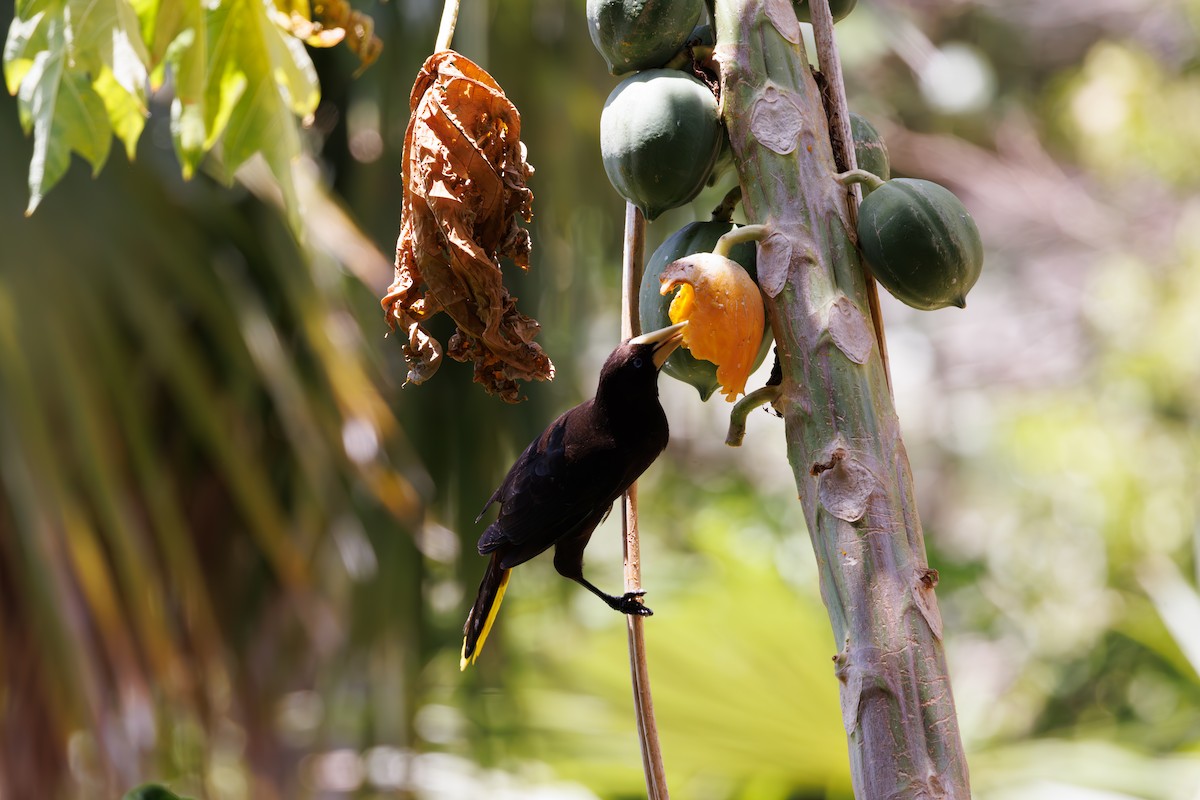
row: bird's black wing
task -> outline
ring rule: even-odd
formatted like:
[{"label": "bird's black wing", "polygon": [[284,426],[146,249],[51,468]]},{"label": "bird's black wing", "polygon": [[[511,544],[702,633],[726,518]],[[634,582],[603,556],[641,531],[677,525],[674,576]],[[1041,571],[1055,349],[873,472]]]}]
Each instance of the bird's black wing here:
[{"label": "bird's black wing", "polygon": [[[557,419],[541,434],[531,442],[517,459],[500,485],[494,492],[474,521],[479,522],[495,502],[503,502],[515,493],[523,482],[523,476],[531,470],[546,472],[553,470],[556,465],[561,465],[565,457],[564,437],[566,428],[567,411]],[[483,548],[482,538],[479,546]]]},{"label": "bird's black wing", "polygon": [[478,543],[479,553],[486,554],[504,548],[510,551],[504,558],[505,567],[515,566],[547,549],[560,539],[582,531],[588,523],[594,526],[608,509],[623,487],[626,472],[619,467],[620,458],[616,447],[602,430],[595,429],[590,422],[590,401],[562,415],[525,449],[489,502],[499,502],[501,507],[497,518],[482,535]]}]

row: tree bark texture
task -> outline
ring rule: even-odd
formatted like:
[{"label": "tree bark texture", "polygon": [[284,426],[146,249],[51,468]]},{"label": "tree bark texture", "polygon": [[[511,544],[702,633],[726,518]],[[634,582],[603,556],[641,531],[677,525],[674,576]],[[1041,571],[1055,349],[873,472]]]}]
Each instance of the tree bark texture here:
[{"label": "tree bark texture", "polygon": [[928,566],[910,469],[869,313],[864,273],[851,233],[844,189],[832,179],[836,169],[820,93],[809,68],[791,0],[716,0],[717,59],[721,67],[722,112],[729,131],[749,222],[766,224],[771,232],[759,245],[758,268],[784,376],[777,407],[783,412],[790,461],[819,566],[821,590],[840,652],[834,657],[856,797],[865,800],[901,798],[969,798],[969,782],[942,645],[942,624],[934,591],[938,574]]}]

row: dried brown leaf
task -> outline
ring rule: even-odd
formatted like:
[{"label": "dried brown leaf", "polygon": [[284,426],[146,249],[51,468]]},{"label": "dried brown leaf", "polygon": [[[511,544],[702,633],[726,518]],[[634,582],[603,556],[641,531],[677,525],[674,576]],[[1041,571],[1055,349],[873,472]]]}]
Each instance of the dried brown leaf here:
[{"label": "dried brown leaf", "polygon": [[509,403],[520,400],[517,380],[550,380],[555,372],[551,361],[534,341],[539,323],[516,310],[516,302],[504,285],[499,259],[506,256],[523,269],[529,269],[529,233],[518,224],[518,217],[529,223],[533,196],[525,181],[534,171],[525,159],[518,111],[489,73],[454,51],[440,51],[424,62],[410,97],[411,119],[406,133],[404,153],[404,197],[400,235],[397,243],[396,278],[382,302],[390,326],[404,329],[409,337],[405,350],[410,382],[420,383],[432,376],[440,362],[441,347],[423,327],[423,323],[442,310],[459,326],[446,351],[451,358],[475,363],[475,380]]},{"label": "dried brown leaf", "polygon": [[[301,29],[294,32],[313,47],[330,47],[344,41],[349,50],[360,58],[360,68],[355,72],[356,77],[378,59],[383,47],[381,39],[375,35],[373,18],[364,13],[354,10],[346,0],[314,0],[311,4],[312,20],[297,22]],[[298,16],[293,12],[293,18]]]}]

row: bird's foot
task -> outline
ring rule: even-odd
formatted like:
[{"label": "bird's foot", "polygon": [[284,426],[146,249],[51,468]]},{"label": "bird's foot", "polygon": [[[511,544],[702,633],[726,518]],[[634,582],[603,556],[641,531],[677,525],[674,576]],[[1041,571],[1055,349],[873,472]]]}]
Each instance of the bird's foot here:
[{"label": "bird's foot", "polygon": [[645,616],[649,616],[653,615],[653,611],[641,603],[640,598],[646,594],[644,590],[626,592],[624,595],[619,597],[613,596],[609,596],[609,605],[615,610],[628,615]]}]

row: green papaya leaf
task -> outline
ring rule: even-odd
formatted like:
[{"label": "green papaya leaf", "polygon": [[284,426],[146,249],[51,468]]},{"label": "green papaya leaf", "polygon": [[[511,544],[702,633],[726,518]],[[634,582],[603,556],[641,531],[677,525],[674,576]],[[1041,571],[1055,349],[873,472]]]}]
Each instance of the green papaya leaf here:
[{"label": "green papaya leaf", "polygon": [[166,61],[174,72],[175,94],[171,107],[171,125],[172,137],[185,179],[190,179],[208,149],[208,135],[205,117],[205,95],[206,33],[198,0],[184,0],[188,10],[181,22],[187,26],[173,39],[166,52]]},{"label": "green papaya leaf", "polygon": [[320,97],[315,69],[302,41],[290,32],[298,15],[310,13],[306,3],[284,3],[282,8],[271,0],[230,0],[202,5],[200,0],[19,0],[4,48],[4,72],[7,89],[18,96],[21,123],[36,140],[29,175],[29,214],[69,167],[71,152],[81,154],[97,172],[106,160],[115,133],[132,159],[145,123],[147,86],[161,87],[169,69],[172,74],[171,132],[184,176],[189,179],[208,151],[220,151],[219,171],[228,180],[249,158],[260,154],[282,190],[292,226],[299,229],[298,202],[291,177],[291,163],[301,152],[298,122],[312,117]]},{"label": "green papaya leaf", "polygon": [[9,30],[4,51],[5,82],[9,92],[18,95],[20,120],[26,132],[34,135],[34,150],[29,173],[30,202],[26,211],[31,214],[45,194],[66,172],[72,151],[81,154],[97,172],[106,160],[114,131],[131,155],[144,126],[146,111],[147,54],[141,38],[140,22],[128,0],[30,0],[16,4],[17,16]]},{"label": "green papaya leaf", "polygon": [[305,120],[314,113],[320,96],[316,71],[303,44],[279,25],[277,7],[268,0],[230,0],[202,8],[198,0],[156,4],[145,0],[145,9],[157,9],[160,24],[155,27],[155,45],[172,35],[163,57],[172,72],[176,95],[171,109],[172,135],[185,177],[190,177],[206,153],[219,146],[223,176],[227,179],[252,156],[261,153],[282,190],[293,227],[298,227],[298,203],[291,177],[291,162],[301,153],[297,119]]},{"label": "green papaya leaf", "polygon": [[19,112],[23,128],[34,133],[34,146],[28,177],[30,200],[26,210],[27,215],[34,211],[46,192],[62,177],[69,165],[71,151],[77,152],[92,165],[94,173],[98,172],[107,158],[111,143],[112,133],[103,102],[86,77],[65,68],[63,50],[44,50],[35,57],[22,82],[18,94]]}]

